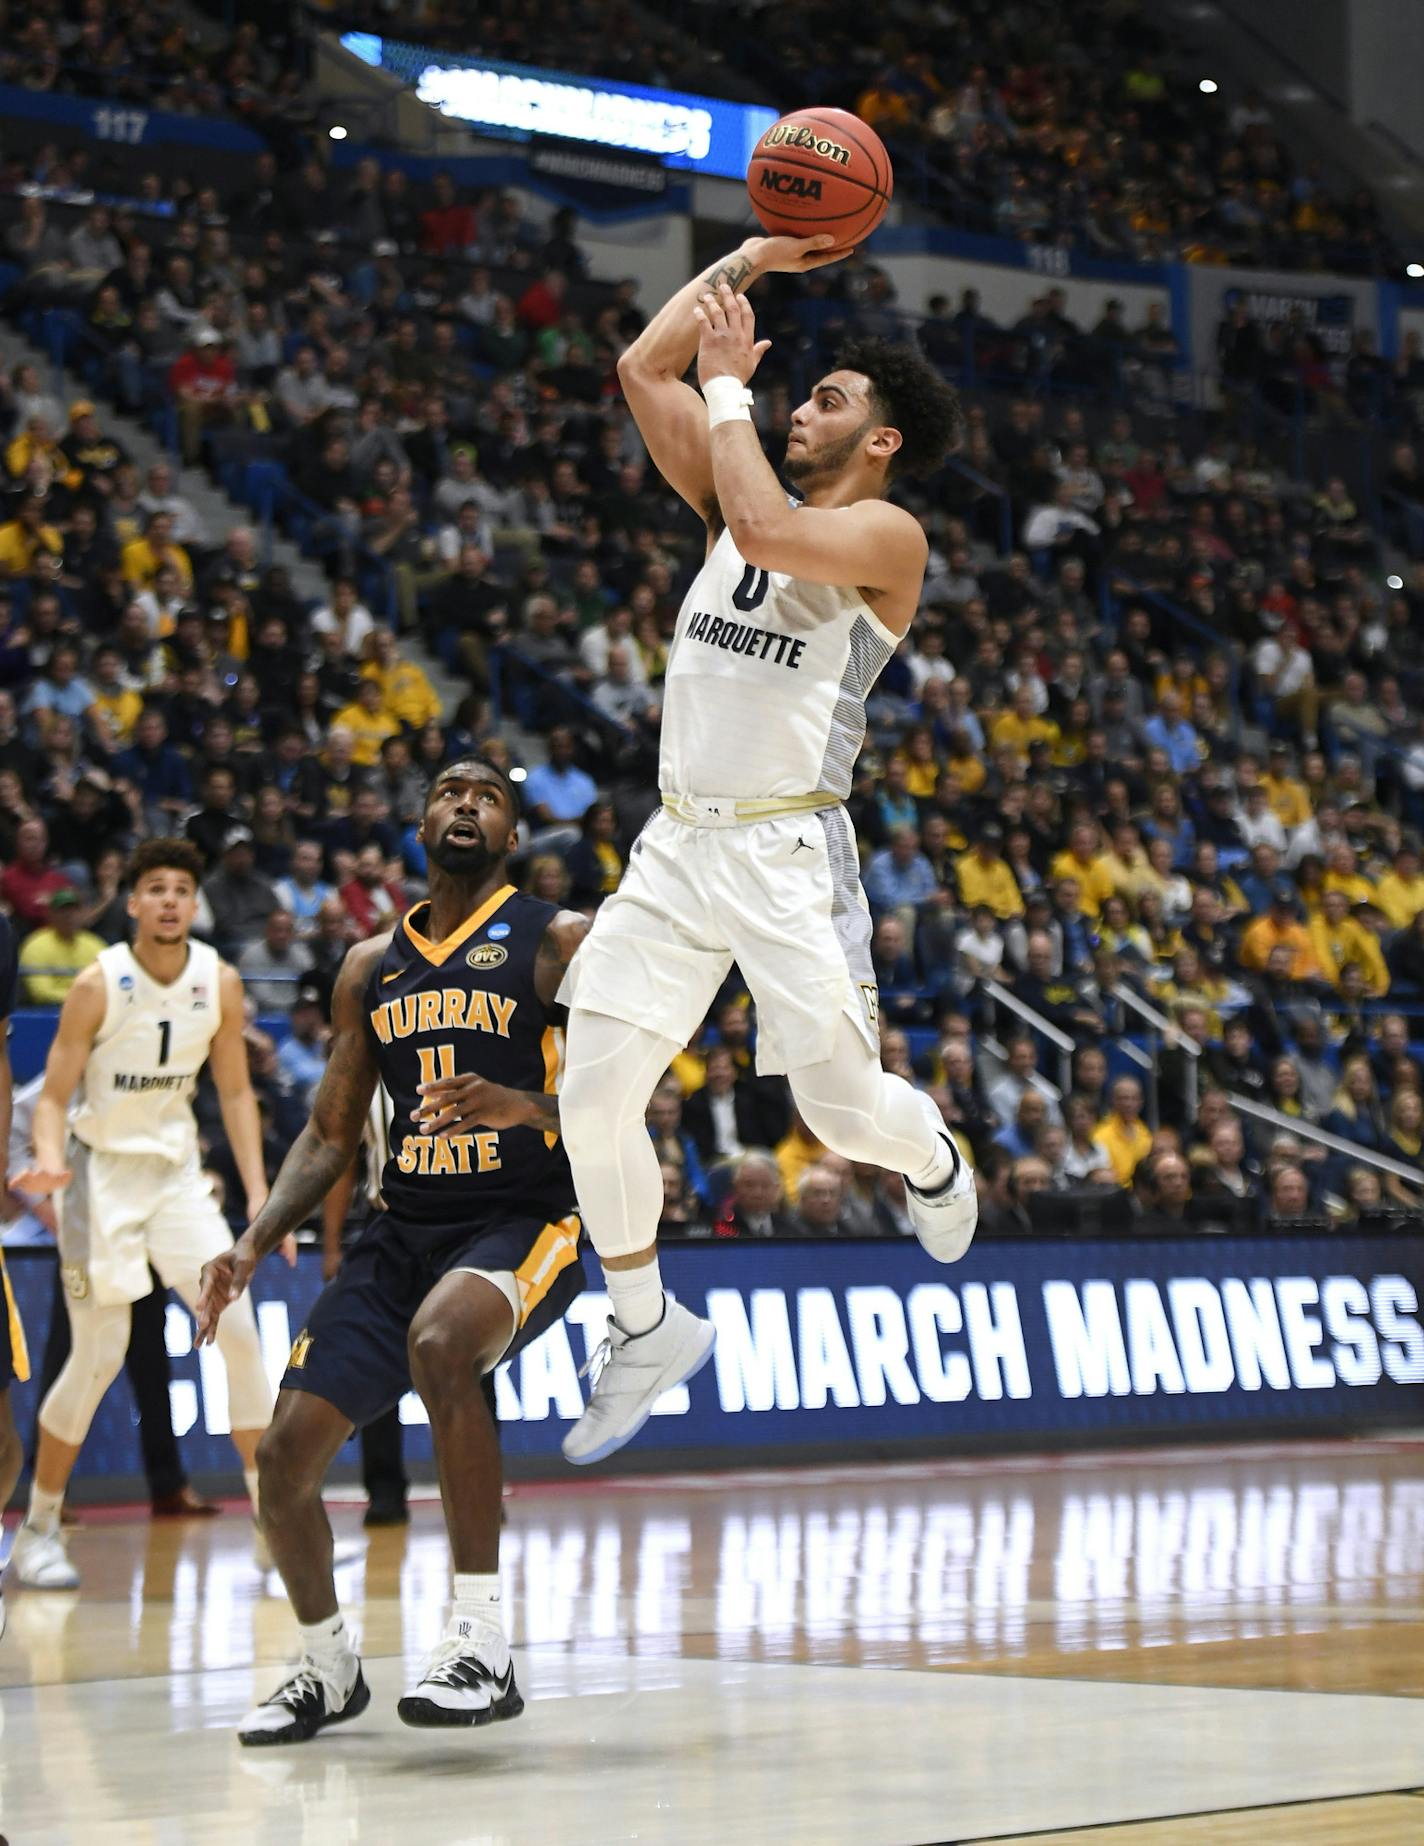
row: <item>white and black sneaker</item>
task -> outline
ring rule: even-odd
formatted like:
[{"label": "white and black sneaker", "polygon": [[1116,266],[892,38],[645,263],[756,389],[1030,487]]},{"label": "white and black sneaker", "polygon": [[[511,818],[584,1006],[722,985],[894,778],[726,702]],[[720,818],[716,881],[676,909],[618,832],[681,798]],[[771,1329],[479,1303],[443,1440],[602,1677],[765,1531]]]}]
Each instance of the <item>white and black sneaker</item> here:
[{"label": "white and black sneaker", "polygon": [[448,1635],[432,1653],[413,1692],[400,1699],[397,1709],[401,1721],[412,1727],[470,1727],[518,1717],[525,1707],[515,1682],[512,1663],[506,1652],[502,1673],[480,1658],[478,1641],[462,1634]]},{"label": "white and black sneaker", "polygon": [[371,1697],[358,1660],[355,1664],[355,1678],[343,1698],[341,1687],[308,1655],[303,1656],[295,1673],[266,1700],[247,1714],[238,1728],[238,1739],[243,1746],[258,1747],[305,1742],[323,1728],[357,1717],[368,1707]]},{"label": "white and black sneaker", "polygon": [[978,1221],[978,1198],[973,1172],[939,1118],[938,1108],[926,1097],[926,1106],[934,1112],[937,1132],[949,1149],[953,1162],[949,1177],[931,1193],[919,1190],[906,1179],[906,1208],[917,1237],[927,1253],[940,1263],[952,1263],[962,1257],[971,1245]]}]

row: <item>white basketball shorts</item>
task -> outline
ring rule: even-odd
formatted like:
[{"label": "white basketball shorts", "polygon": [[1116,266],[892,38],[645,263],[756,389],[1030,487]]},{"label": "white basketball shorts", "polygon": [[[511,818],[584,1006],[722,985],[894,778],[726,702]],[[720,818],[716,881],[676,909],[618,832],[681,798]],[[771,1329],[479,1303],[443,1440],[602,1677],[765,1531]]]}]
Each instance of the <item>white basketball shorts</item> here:
[{"label": "white basketball shorts", "polygon": [[57,1199],[58,1239],[62,1278],[67,1292],[76,1299],[90,1298],[99,1306],[115,1306],[143,1299],[151,1290],[150,1262],[165,1286],[194,1292],[203,1264],[231,1247],[233,1238],[195,1153],[181,1165],[156,1156],[94,1150],[71,1135],[66,1152],[73,1178]]},{"label": "white basketball shorts", "polygon": [[829,1059],[840,1014],[851,1017],[872,1051],[878,1055],[878,994],[870,956],[871,924],[850,820],[841,805],[763,820],[724,824],[711,802],[706,823],[693,826],[659,809],[638,837],[620,888],[604,901],[560,988],[560,1002],[648,1028],[684,1046],[693,1038],[735,961],[757,1008],[757,1070],[762,1074],[780,1074]]}]

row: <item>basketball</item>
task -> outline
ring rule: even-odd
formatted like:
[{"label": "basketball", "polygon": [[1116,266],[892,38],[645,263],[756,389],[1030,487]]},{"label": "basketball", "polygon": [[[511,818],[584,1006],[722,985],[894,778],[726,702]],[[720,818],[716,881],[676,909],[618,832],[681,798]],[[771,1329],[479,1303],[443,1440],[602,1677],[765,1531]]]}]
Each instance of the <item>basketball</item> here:
[{"label": "basketball", "polygon": [[833,107],[800,110],[780,118],[762,136],[748,166],[747,183],[752,208],[767,233],[806,237],[828,232],[836,237],[836,248],[849,249],[867,237],[879,224],[893,193],[893,172],[887,151],[875,131],[851,113]]}]

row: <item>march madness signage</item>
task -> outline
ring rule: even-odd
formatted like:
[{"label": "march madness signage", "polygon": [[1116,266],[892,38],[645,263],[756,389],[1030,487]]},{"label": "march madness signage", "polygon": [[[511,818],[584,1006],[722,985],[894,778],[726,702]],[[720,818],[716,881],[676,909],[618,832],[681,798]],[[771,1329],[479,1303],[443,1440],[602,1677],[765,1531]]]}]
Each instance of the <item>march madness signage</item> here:
[{"label": "march madness signage", "polygon": [[[1418,1423],[1424,1415],[1424,1241],[1340,1235],[1299,1238],[981,1243],[953,1268],[934,1266],[912,1241],[669,1245],[662,1254],[668,1286],[719,1330],[714,1359],[690,1385],[667,1394],[635,1446],[702,1460],[724,1451],[904,1442],[917,1447],[1154,1432],[1198,1436],[1213,1428]],[[558,1442],[583,1403],[578,1371],[603,1336],[607,1297],[590,1289],[562,1322],[496,1374],[504,1443],[509,1454],[557,1461]],[[174,1420],[191,1470],[230,1472],[225,1374],[215,1349],[193,1354],[190,1317],[175,1302],[168,1310]],[[320,1286],[317,1255],[306,1250],[296,1271],[267,1262],[255,1290],[262,1345],[274,1380]],[[105,1400],[80,1460],[82,1474],[134,1476],[139,1460],[127,1387],[122,1378]],[[54,1261],[47,1253],[12,1252],[10,1270],[36,1362],[48,1323]],[[423,1408],[413,1395],[401,1405],[412,1460],[431,1457]],[[32,1430],[35,1385],[16,1388],[20,1431]]]},{"label": "march madness signage", "polygon": [[1349,355],[1355,326],[1355,299],[1350,293],[1322,293],[1291,289],[1241,287],[1228,289],[1223,297],[1223,306],[1227,311],[1244,302],[1249,320],[1259,325],[1283,324],[1315,337],[1323,353],[1339,368]]}]

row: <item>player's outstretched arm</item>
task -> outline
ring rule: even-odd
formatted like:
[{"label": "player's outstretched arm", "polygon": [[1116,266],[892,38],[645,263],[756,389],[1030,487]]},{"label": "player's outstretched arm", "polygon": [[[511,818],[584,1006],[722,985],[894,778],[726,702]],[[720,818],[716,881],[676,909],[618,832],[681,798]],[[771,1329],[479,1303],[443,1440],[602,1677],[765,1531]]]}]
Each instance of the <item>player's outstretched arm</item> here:
[{"label": "player's outstretched arm", "polygon": [[[494,1083],[473,1074],[464,1074],[419,1085],[421,1103],[417,1121],[423,1133],[447,1136],[481,1128],[530,1126],[556,1135],[559,1131],[559,1105],[556,1093],[521,1091]],[[535,967],[536,991],[546,1008],[553,1005],[570,962],[592,925],[580,912],[560,911],[549,923],[540,944]]]},{"label": "player's outstretched arm", "polygon": [[839,258],[824,254],[835,240],[827,234],[807,239],[753,236],[671,297],[622,357],[617,368],[626,399],[657,468],[672,487],[710,525],[720,524],[714,488],[706,409],[700,395],[683,379],[697,351],[698,329],[693,313],[700,295],[723,284],[739,294],[763,274],[810,269]]},{"label": "player's outstretched arm", "polygon": [[[882,499],[864,499],[842,507],[790,507],[753,424],[747,419],[728,419],[709,432],[715,492],[721,516],[740,555],[748,564],[811,582],[861,588],[885,600],[877,612],[897,633],[907,629],[917,607],[928,554],[928,543],[918,521],[908,512]],[[766,345],[757,341],[752,305],[723,285],[703,293],[694,311],[699,332],[698,375],[704,388],[717,377],[749,383]],[[894,431],[882,433],[887,442],[899,442]]]},{"label": "player's outstretched arm", "polygon": [[33,1165],[11,1179],[14,1190],[46,1196],[63,1190],[71,1176],[65,1164],[65,1140],[67,1113],[106,1013],[106,992],[102,970],[96,964],[79,974],[63,1004],[55,1037],[46,1062],[44,1087],[35,1105],[32,1127]]},{"label": "player's outstretched arm", "polygon": [[377,1079],[377,1069],[364,1009],[364,986],[389,941],[388,935],[355,945],[347,954],[333,994],[331,1049],[310,1119],[288,1153],[263,1206],[232,1249],[204,1266],[197,1309],[197,1345],[212,1343],[222,1311],[244,1291],[258,1262],[307,1219],[355,1157]]}]

